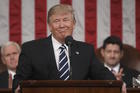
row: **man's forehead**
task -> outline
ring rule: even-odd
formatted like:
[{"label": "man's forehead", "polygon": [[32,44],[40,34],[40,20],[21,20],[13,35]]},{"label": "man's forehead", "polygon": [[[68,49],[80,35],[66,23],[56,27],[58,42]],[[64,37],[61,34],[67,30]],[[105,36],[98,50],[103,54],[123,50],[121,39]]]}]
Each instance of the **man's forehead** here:
[{"label": "man's forehead", "polygon": [[60,14],[52,15],[50,18],[50,22],[52,20],[64,18],[72,18],[72,15],[69,13],[62,13],[64,14]]},{"label": "man's forehead", "polygon": [[51,16],[60,16],[69,15],[67,16],[72,15],[71,13],[67,12],[59,12],[61,13],[56,13]]},{"label": "man's forehead", "polygon": [[119,49],[120,51],[120,48],[118,44],[107,44],[105,48],[106,49]]},{"label": "man's forehead", "polygon": [[4,49],[4,51],[14,50],[18,51],[17,47],[14,45],[8,45],[10,46],[6,46]]}]

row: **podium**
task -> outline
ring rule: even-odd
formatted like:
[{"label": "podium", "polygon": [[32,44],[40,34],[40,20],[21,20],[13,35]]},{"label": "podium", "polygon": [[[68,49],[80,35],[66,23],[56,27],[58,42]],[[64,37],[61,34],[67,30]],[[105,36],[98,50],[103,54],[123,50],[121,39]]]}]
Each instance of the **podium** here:
[{"label": "podium", "polygon": [[23,81],[20,83],[21,89],[21,93],[121,93],[121,89],[122,83],[121,81],[109,80],[69,80],[65,81],[57,80],[26,80],[28,81]]},{"label": "podium", "polygon": [[0,93],[12,93],[12,89],[6,88],[0,88]]},{"label": "podium", "polygon": [[140,88],[127,88],[127,93],[140,93]]}]

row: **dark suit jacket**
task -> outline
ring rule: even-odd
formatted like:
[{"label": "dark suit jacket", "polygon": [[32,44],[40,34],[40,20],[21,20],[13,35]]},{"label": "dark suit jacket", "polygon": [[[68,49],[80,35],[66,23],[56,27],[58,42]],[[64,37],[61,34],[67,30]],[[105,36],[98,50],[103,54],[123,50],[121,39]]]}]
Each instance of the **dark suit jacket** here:
[{"label": "dark suit jacket", "polygon": [[[22,45],[22,50],[20,55],[19,62],[17,69],[17,70],[14,81],[13,89],[17,87],[17,85],[20,80],[24,80],[28,79],[33,80],[33,79],[38,80],[57,80],[59,79],[58,74],[58,72],[56,64],[54,52],[52,44],[51,36],[50,36],[47,38],[28,42]],[[102,79],[102,80],[107,79],[115,79],[114,75],[107,69],[99,62],[98,61],[95,56],[93,46],[89,44],[77,41],[75,41],[72,46],[71,49],[71,57],[72,75],[72,80],[85,80],[90,78],[91,79],[97,80]],[[79,52],[79,54],[76,53]]]},{"label": "dark suit jacket", "polygon": [[8,88],[8,78],[9,76],[8,71],[5,71],[1,73],[0,76],[0,88]]},{"label": "dark suit jacket", "polygon": [[121,68],[123,68],[123,72],[124,76],[122,78],[124,82],[125,82],[127,87],[132,87],[133,83],[132,85],[132,81],[133,77],[137,78],[137,77],[140,73],[137,71],[129,68],[121,64],[120,67]]}]

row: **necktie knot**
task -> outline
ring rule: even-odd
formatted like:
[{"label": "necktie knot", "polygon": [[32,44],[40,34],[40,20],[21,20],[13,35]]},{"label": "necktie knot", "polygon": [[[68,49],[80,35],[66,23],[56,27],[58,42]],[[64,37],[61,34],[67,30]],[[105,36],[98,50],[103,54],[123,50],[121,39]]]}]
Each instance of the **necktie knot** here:
[{"label": "necktie knot", "polygon": [[67,48],[63,45],[62,45],[58,48],[62,50],[63,50]]},{"label": "necktie knot", "polygon": [[63,45],[62,45],[58,48],[60,49],[60,53],[62,53],[62,51],[65,51],[63,50],[67,48]]}]

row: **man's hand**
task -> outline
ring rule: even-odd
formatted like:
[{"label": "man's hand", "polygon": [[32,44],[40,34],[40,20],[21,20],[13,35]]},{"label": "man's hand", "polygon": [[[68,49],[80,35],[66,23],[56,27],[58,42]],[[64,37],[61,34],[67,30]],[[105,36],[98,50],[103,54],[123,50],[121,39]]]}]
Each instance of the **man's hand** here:
[{"label": "man's hand", "polygon": [[127,90],[126,85],[127,84],[123,83],[122,88],[122,93],[127,93]]},{"label": "man's hand", "polygon": [[[114,72],[112,72],[115,76],[117,80],[122,80],[122,76],[124,76],[123,72],[123,68],[122,67],[118,73]],[[123,83],[122,88],[122,93],[127,93],[126,85],[127,84]]]},{"label": "man's hand", "polygon": [[20,93],[20,86],[18,86],[15,91],[15,93]]},{"label": "man's hand", "polygon": [[122,80],[122,76],[125,75],[123,73],[123,69],[122,67],[118,73],[113,72],[113,73],[115,76],[117,80]]}]

